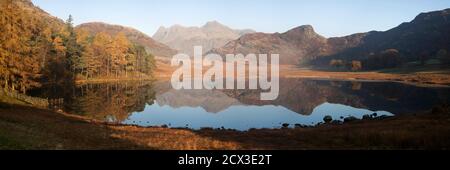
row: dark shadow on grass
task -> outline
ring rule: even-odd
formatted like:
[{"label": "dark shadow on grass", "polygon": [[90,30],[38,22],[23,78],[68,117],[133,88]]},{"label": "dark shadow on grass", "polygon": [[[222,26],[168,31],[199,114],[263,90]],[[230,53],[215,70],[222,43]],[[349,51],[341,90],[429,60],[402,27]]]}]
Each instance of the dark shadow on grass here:
[{"label": "dark shadow on grass", "polygon": [[272,149],[276,150],[281,149],[374,149],[450,149],[450,114],[422,114],[420,115],[408,115],[389,118],[381,120],[363,120],[341,125],[323,125],[318,127],[308,128],[286,129],[271,129],[251,130],[247,132],[242,132],[226,130],[202,130],[195,132],[202,136],[218,140],[239,143],[242,149]]},{"label": "dark shadow on grass", "polygon": [[443,74],[448,73],[450,73],[450,68],[445,66],[418,66],[414,67],[402,68],[403,67],[398,68],[386,69],[376,71],[380,73],[399,74],[410,74],[422,72],[430,72]]},{"label": "dark shadow on grass", "polygon": [[101,124],[90,123],[80,119],[70,117],[51,111],[44,109],[40,109],[28,106],[12,105],[4,103],[0,103],[0,148],[3,149],[79,149],[97,150],[112,149],[155,149],[146,147],[140,146],[130,141],[113,137],[113,134],[117,134],[118,132]]}]

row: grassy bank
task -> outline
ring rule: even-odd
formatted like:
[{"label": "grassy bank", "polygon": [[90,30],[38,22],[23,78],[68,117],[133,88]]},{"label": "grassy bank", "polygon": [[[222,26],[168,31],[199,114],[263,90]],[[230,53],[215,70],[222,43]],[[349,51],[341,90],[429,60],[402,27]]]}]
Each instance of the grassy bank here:
[{"label": "grassy bank", "polygon": [[358,121],[341,125],[325,125],[308,128],[284,129],[269,129],[251,130],[247,132],[241,132],[229,130],[219,130],[205,129],[196,131],[185,129],[174,129],[155,127],[147,128],[132,126],[110,125],[79,117],[21,105],[8,105],[2,104],[0,110],[0,149],[446,149],[450,148],[450,115],[447,109],[434,114],[424,114],[394,117],[381,120],[370,120]]},{"label": "grassy bank", "polygon": [[327,71],[304,69],[300,69],[295,66],[289,66],[285,65],[280,67],[280,77],[301,78],[326,79],[347,80],[359,80],[380,81],[384,81],[397,82],[416,85],[423,86],[450,86],[450,70],[446,69],[422,68],[394,69],[389,69],[376,71],[356,72],[347,72]]},{"label": "grassy bank", "polygon": [[144,78],[98,78],[94,79],[80,80],[76,80],[75,83],[78,84],[85,84],[92,83],[90,84],[101,83],[109,83],[113,82],[130,81],[150,81],[154,80],[154,78],[148,77]]},{"label": "grassy bank", "polygon": [[141,73],[135,72],[131,73],[130,73],[126,76],[127,75],[111,76],[105,76],[92,78],[88,78],[81,76],[77,76],[76,80],[75,81],[76,84],[97,83],[105,83],[123,81],[140,81],[153,80],[156,78],[152,75],[149,75]]},{"label": "grassy bank", "polygon": [[[450,86],[450,69],[444,69],[432,67],[403,68],[381,70],[377,71],[353,72],[317,70],[299,68],[294,65],[280,65],[280,77],[291,78],[323,79],[336,80],[351,80],[384,81],[397,82],[416,85],[423,86]],[[172,74],[176,69],[165,63],[161,62],[157,62],[157,68],[155,71],[155,78],[163,80],[170,80]],[[206,69],[202,70],[206,72]]]}]

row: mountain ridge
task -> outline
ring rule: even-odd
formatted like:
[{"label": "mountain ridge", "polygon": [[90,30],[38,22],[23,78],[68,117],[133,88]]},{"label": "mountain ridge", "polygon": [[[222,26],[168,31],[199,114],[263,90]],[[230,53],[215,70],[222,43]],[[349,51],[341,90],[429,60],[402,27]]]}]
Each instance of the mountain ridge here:
[{"label": "mountain ridge", "polygon": [[102,22],[87,22],[89,23],[84,23],[76,26],[76,29],[82,29],[87,31],[91,34],[95,34],[100,32],[104,32],[110,35],[115,35],[121,32],[123,32],[130,41],[137,44],[141,45],[150,53],[156,56],[161,57],[171,57],[177,53],[177,51],[172,49],[169,47],[154,40],[149,36],[142,32],[134,28],[125,26],[119,25],[110,24]]},{"label": "mountain ridge", "polygon": [[193,47],[198,45],[203,46],[203,52],[209,51],[210,49],[222,46],[228,42],[232,40],[236,39],[245,34],[254,32],[253,30],[247,29],[233,29],[220,23],[217,21],[210,21],[200,27],[190,26],[188,27],[177,24],[167,28],[162,26],[158,29],[156,33],[152,37],[152,38],[162,43],[167,45],[172,48],[184,53],[191,55],[193,54]]},{"label": "mountain ridge", "polygon": [[407,61],[417,60],[422,52],[430,56],[435,54],[441,49],[448,51],[450,50],[450,15],[450,9],[443,10],[421,13],[417,16],[412,21],[403,23],[398,26],[386,31],[372,31],[364,33],[357,33],[347,36],[326,38],[316,33],[311,25],[305,25],[293,28],[283,33],[253,33],[244,35],[236,40],[230,42],[219,48],[213,49],[207,53],[216,53],[221,55],[241,53],[245,55],[251,53],[280,54],[280,64],[294,64],[312,66],[327,66],[332,59],[339,59],[348,62],[355,60],[366,61],[372,54],[379,54],[386,50],[393,49],[398,50],[400,55],[405,56]]},{"label": "mountain ridge", "polygon": [[241,53],[246,55],[250,53],[261,54],[280,54],[280,64],[290,64],[297,63],[300,59],[305,57],[309,58],[313,58],[320,55],[330,54],[335,51],[339,51],[346,48],[355,46],[357,43],[359,38],[366,34],[354,34],[343,37],[326,38],[316,33],[311,25],[302,25],[289,30],[283,33],[254,33],[243,35],[238,40],[231,41],[221,48],[213,49],[207,53],[216,53],[223,56],[226,54],[234,54]]},{"label": "mountain ridge", "polygon": [[[408,62],[431,59],[438,55],[439,51],[443,50],[446,51],[448,58],[448,52],[450,49],[450,8],[442,10],[420,13],[412,21],[402,23],[396,27],[393,28],[386,31],[373,31],[366,33],[366,36],[362,37],[360,44],[353,48],[349,48],[339,53],[331,55],[324,56],[312,62],[313,65],[320,66],[324,66],[328,64],[330,60],[336,59],[346,61],[356,60],[365,62],[364,65],[374,65],[369,60],[372,58],[380,58],[383,54],[386,50],[393,50],[397,52],[397,55],[403,63]],[[395,60],[392,57],[386,56],[385,60]],[[373,68],[383,68],[382,66]],[[402,63],[397,63],[398,65]]]}]

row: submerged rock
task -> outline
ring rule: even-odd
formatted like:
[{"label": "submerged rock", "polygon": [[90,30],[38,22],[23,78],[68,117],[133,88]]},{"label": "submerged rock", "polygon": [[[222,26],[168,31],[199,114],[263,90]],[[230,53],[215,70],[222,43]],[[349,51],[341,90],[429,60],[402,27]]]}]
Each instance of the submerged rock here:
[{"label": "submerged rock", "polygon": [[353,122],[358,120],[359,119],[353,116],[351,116],[349,117],[344,118],[344,123]]},{"label": "submerged rock", "polygon": [[372,116],[367,114],[365,115],[363,115],[362,119],[364,120],[368,120],[372,119]]},{"label": "submerged rock", "polygon": [[371,115],[373,119],[374,118],[378,116],[378,115],[376,112]]},{"label": "submerged rock", "polygon": [[332,117],[333,116],[328,115],[324,117],[323,120],[325,123],[329,123],[333,120]]}]

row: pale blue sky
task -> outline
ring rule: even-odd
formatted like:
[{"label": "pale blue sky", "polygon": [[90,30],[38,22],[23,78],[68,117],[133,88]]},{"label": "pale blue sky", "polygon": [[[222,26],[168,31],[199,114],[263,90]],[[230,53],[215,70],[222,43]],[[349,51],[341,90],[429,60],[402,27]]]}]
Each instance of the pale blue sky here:
[{"label": "pale blue sky", "polygon": [[418,13],[450,8],[450,0],[31,0],[37,5],[51,14],[63,19],[67,18],[70,13],[74,16],[75,24],[97,21],[133,27],[151,36],[155,33],[160,26],[170,26],[176,24],[188,26],[202,26],[208,21],[215,20],[233,28],[249,28],[261,32],[284,32],[297,26],[308,24],[312,25],[319,34],[327,37],[348,35],[354,33],[375,30],[383,31],[396,26],[403,22],[411,21]]}]

